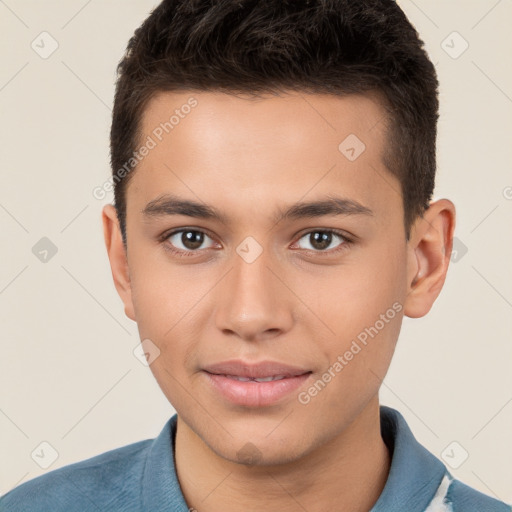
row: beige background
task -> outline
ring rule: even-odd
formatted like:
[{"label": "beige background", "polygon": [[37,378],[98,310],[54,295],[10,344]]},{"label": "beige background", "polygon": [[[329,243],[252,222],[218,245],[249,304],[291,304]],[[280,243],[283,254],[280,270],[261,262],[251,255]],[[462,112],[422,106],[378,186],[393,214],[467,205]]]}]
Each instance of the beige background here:
[{"label": "beige background", "polygon": [[[148,0],[70,0],[64,1],[0,0],[1,63],[0,74],[1,142],[0,228],[2,235],[0,275],[0,323],[2,330],[0,369],[0,493],[52,469],[81,460],[113,448],[156,435],[173,412],[150,373],[132,353],[139,340],[135,324],[128,320],[113,286],[101,232],[100,210],[108,200],[96,201],[91,191],[109,177],[108,143],[115,68],[130,36],[157,2]],[[461,461],[466,450],[470,456],[452,474],[483,492],[512,503],[512,343],[512,236],[512,98],[511,37],[512,5],[511,0],[403,0],[399,2],[424,39],[441,81],[441,113],[438,150],[439,164],[436,197],[450,197],[458,207],[457,250],[443,292],[429,315],[421,320],[405,319],[396,355],[382,389],[381,401],[402,411],[418,440],[439,457],[449,455],[446,461]],[[31,251],[40,238],[48,237],[59,251],[44,264]],[[31,47],[32,41],[39,52],[50,51],[53,38],[58,44],[57,50],[45,60]],[[41,442],[48,442],[59,456],[45,471],[37,463],[51,462],[52,449]],[[52,36],[39,36],[45,30]]]}]

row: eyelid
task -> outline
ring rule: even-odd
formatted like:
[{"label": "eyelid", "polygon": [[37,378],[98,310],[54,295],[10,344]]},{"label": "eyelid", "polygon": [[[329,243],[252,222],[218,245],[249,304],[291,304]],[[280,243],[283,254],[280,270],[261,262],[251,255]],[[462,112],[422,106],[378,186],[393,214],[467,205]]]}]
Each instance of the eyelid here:
[{"label": "eyelid", "polygon": [[[170,237],[179,233],[190,231],[202,233],[208,237],[216,243],[218,243],[215,237],[207,230],[203,228],[187,227],[183,227],[179,228],[175,228],[165,232],[157,238],[160,243],[165,243]],[[184,251],[180,249],[176,249],[177,252],[196,253],[206,250],[207,249],[200,249],[193,251],[192,250]]]},{"label": "eyelid", "polygon": [[302,249],[298,248],[298,250],[306,251],[308,253],[327,255],[337,254],[336,253],[345,249],[350,245],[354,243],[356,237],[347,234],[343,231],[338,229],[332,228],[309,228],[307,231],[303,232],[297,236],[297,240],[292,246],[296,246],[300,240],[306,236],[316,232],[327,233],[333,234],[337,236],[343,240],[339,245],[332,249],[324,250]]},{"label": "eyelid", "polygon": [[335,228],[326,228],[308,228],[304,231],[296,235],[297,239],[298,240],[311,233],[318,232],[331,233],[336,235],[342,238],[347,241],[354,242],[357,238],[356,236],[349,233],[343,230]]}]

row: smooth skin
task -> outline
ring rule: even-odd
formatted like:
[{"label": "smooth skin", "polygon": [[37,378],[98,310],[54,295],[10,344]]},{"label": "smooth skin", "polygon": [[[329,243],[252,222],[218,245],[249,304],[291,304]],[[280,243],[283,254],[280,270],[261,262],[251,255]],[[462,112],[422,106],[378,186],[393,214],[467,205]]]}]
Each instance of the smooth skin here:
[{"label": "smooth skin", "polygon": [[[383,165],[381,156],[386,143],[386,112],[375,94],[337,96],[291,92],[255,99],[209,91],[163,92],[152,98],[144,113],[141,142],[193,96],[198,103],[140,162],[127,188],[127,248],[125,252],[114,207],[106,204],[103,211],[104,235],[115,285],[129,317],[137,323],[141,339],[150,339],[161,351],[150,367],[166,397],[178,413],[176,464],[179,481],[188,505],[202,512],[250,510],[368,512],[381,494],[390,468],[390,455],[380,435],[378,390],[391,362],[404,314],[416,318],[427,314],[441,290],[449,265],[455,221],[455,206],[447,199],[436,200],[413,226],[410,239],[406,240],[400,183]],[[269,407],[234,406],[213,390],[201,368],[208,364],[239,358],[252,363],[270,359],[313,371],[302,388]],[[307,405],[298,402],[297,393],[308,389],[349,347],[358,334],[374,324],[396,302],[403,308]],[[320,201],[333,196],[356,202],[372,212],[276,219],[276,215],[298,202]],[[214,208],[222,215],[221,219],[144,212],[149,203],[169,194]],[[367,148],[352,162],[337,148],[349,134],[355,134]],[[263,252],[250,264],[236,250],[247,237],[255,239]],[[322,247],[313,235],[337,229]],[[250,448],[257,456],[250,461],[239,456]]]}]

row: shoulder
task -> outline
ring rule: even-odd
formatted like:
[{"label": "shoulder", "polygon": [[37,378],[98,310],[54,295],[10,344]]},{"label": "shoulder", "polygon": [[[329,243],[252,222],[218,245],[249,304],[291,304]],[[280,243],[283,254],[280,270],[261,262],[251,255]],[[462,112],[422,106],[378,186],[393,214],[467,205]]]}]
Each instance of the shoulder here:
[{"label": "shoulder", "polygon": [[383,438],[391,452],[391,465],[388,479],[382,493],[371,512],[377,512],[422,510],[428,512],[512,512],[512,507],[504,502],[484,494],[454,478],[440,459],[439,459],[416,440],[403,416],[397,410],[381,405],[381,430]]},{"label": "shoulder", "polygon": [[490,512],[512,512],[512,506],[494,498],[484,494],[456,479],[452,479],[449,485],[445,499],[445,502],[451,505],[452,512],[479,512],[483,511]]},{"label": "shoulder", "polygon": [[112,450],[85,460],[62,467],[23,483],[0,498],[0,512],[39,512],[51,510],[55,512],[63,511],[70,512],[78,511],[82,512],[104,510],[136,510],[141,477],[148,451],[153,440],[148,439]]}]

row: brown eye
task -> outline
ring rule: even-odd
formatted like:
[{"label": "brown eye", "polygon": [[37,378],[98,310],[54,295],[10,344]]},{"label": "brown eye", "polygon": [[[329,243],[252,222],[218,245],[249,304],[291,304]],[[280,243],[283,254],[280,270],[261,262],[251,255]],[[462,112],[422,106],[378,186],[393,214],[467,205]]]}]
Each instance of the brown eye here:
[{"label": "brown eye", "polygon": [[[167,237],[167,239],[177,250],[186,252],[191,251],[195,251],[203,245],[205,238],[209,238],[204,232],[196,230],[186,229],[188,230],[184,230],[176,231]],[[208,248],[207,246],[202,248]]]},{"label": "brown eye", "polygon": [[[300,241],[299,242],[299,246],[304,249],[317,251],[319,252],[326,251],[326,249],[333,249],[347,242],[341,235],[329,230],[318,230],[316,231],[312,231],[304,235],[300,240],[306,240],[309,243],[310,247],[306,247],[300,246]],[[341,242],[331,248],[331,245],[336,238],[341,240]]]}]

